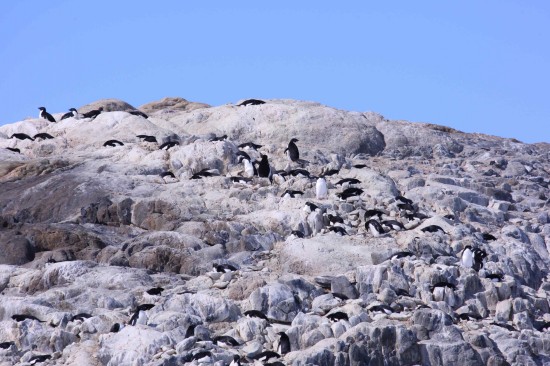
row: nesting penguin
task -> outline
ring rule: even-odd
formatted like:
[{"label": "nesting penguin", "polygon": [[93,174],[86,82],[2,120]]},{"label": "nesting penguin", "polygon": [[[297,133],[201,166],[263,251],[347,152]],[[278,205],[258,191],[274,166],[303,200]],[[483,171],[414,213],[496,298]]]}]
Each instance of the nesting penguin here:
[{"label": "nesting penguin", "polygon": [[465,246],[462,252],[461,258],[461,262],[462,266],[468,268],[472,268],[474,260],[474,253],[471,246],[467,245],[468,246]]},{"label": "nesting penguin", "polygon": [[267,156],[262,154],[261,157],[262,158],[259,164],[258,171],[258,176],[261,177],[271,178],[271,170]]}]

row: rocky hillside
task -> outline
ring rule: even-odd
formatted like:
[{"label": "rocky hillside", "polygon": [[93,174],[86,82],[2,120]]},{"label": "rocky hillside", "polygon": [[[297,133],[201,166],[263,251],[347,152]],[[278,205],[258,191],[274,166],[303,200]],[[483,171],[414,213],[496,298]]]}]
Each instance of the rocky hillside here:
[{"label": "rocky hillside", "polygon": [[[315,103],[290,100],[268,100],[263,104],[210,106],[177,98],[168,98],[136,108],[119,100],[103,100],[77,109],[81,113],[104,107],[96,118],[72,117],[61,120],[62,113],[54,113],[55,124],[39,117],[0,127],[0,365],[181,365],[185,364],[360,365],[542,365],[550,363],[549,265],[550,229],[549,210],[550,146],[457,131],[443,126],[387,120],[379,114],[342,111]],[[266,155],[273,174],[269,177],[249,176],[250,160],[260,161]],[[300,159],[292,162],[285,152],[290,140],[297,137]],[[322,176],[327,184],[328,196],[316,193]],[[262,145],[258,150],[238,147],[247,141]],[[271,356],[268,361],[257,360],[263,355]]]}]

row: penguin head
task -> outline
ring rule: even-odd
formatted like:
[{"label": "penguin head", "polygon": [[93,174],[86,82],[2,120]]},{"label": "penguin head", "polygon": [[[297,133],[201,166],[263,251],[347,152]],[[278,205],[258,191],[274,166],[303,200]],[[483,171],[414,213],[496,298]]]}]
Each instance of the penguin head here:
[{"label": "penguin head", "polygon": [[290,143],[294,143],[300,141],[296,138],[292,138],[290,141]]},{"label": "penguin head", "polygon": [[46,110],[46,108],[44,107],[39,107],[38,109],[45,112]]}]

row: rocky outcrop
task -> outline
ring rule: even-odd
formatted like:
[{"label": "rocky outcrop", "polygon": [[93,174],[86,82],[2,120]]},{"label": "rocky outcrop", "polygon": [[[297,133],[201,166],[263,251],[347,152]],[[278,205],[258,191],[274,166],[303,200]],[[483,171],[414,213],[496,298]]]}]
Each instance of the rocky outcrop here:
[{"label": "rocky outcrop", "polygon": [[[250,362],[264,351],[278,351],[283,331],[290,343],[290,352],[271,359],[290,365],[517,365],[543,365],[550,362],[550,267],[549,171],[550,144],[527,145],[512,139],[460,132],[443,126],[389,120],[373,112],[348,112],[309,102],[276,99],[249,106],[225,105],[213,107],[173,97],[139,107],[149,118],[129,113],[134,107],[119,100],[100,100],[78,110],[105,108],[94,120],[69,118],[54,124],[33,118],[0,128],[0,364],[30,364],[34,356],[49,355],[48,365],[136,365],[229,364],[236,355]],[[240,160],[245,151],[252,161],[267,155],[273,176],[243,179],[247,174]],[[465,247],[483,250],[482,265],[468,266],[461,259]],[[14,133],[50,133],[54,139],[28,141],[7,138]],[[284,152],[291,138],[296,138],[301,160],[291,162]],[[329,196],[316,198],[316,181],[324,175]],[[380,233],[365,223],[370,218],[386,225]],[[257,150],[238,147],[248,141],[263,146]],[[109,139],[121,140],[123,146],[102,146]],[[153,135],[157,142],[148,142],[136,135]],[[318,207],[307,210],[307,201]],[[175,146],[160,149],[168,141]],[[354,178],[360,183],[339,181]],[[19,154],[4,147],[19,148]]]}]

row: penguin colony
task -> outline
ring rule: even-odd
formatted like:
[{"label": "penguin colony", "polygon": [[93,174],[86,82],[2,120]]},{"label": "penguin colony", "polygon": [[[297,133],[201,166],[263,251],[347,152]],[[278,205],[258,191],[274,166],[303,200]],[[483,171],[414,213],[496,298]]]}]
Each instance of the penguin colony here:
[{"label": "penguin colony", "polygon": [[[242,164],[242,170],[238,176],[227,177],[233,184],[250,184],[266,178],[272,186],[295,178],[309,180],[309,192],[297,189],[287,189],[279,195],[283,199],[288,200],[300,198],[309,193],[309,197],[315,197],[316,202],[306,201],[302,211],[308,216],[317,216],[321,224],[317,231],[305,230],[301,226],[288,231],[289,240],[305,239],[317,235],[335,235],[335,241],[339,236],[354,235],[368,239],[391,236],[395,232],[412,230],[416,233],[415,241],[424,237],[440,240],[451,234],[449,230],[455,221],[454,215],[446,215],[443,220],[448,224],[446,229],[434,224],[424,225],[424,221],[430,218],[423,210],[421,205],[402,195],[398,195],[387,206],[369,207],[365,205],[361,207],[361,224],[352,223],[346,212],[335,212],[326,201],[331,194],[343,202],[359,202],[367,187],[361,188],[361,180],[345,176],[353,169],[365,169],[369,164],[357,164],[344,168],[323,170],[317,173],[307,170],[308,161],[300,158],[300,152],[296,143],[301,141],[294,137],[283,151],[290,163],[285,169],[277,170],[270,163],[268,153],[261,150],[263,146],[255,142],[245,142],[237,145],[239,150],[234,157],[236,164]],[[272,319],[259,310],[252,309],[241,312],[243,317],[259,319],[268,326],[278,327],[272,349],[266,349],[254,355],[246,356],[240,352],[245,342],[223,334],[214,335],[203,331],[207,324],[191,324],[186,331],[186,338],[196,337],[200,342],[210,342],[217,347],[233,350],[234,356],[229,364],[234,365],[260,361],[265,365],[284,364],[284,355],[293,351],[293,342],[290,335],[283,331],[290,326]],[[449,247],[448,254],[456,259],[453,266],[479,274],[489,257],[488,243],[498,239],[490,234],[483,232],[475,246],[465,244],[460,251]],[[110,331],[114,333],[119,332],[126,326],[148,326],[151,311],[155,308],[154,302],[166,292],[166,288],[154,287],[144,292],[151,298],[152,303],[143,303],[130,310],[126,322],[113,324]],[[373,317],[387,316],[405,311],[404,306],[397,302],[390,304],[373,301],[364,308]],[[435,299],[442,299],[460,288],[451,279],[427,284]],[[177,361],[181,362],[216,362],[216,353],[211,349],[191,352]],[[180,145],[180,141],[166,141],[159,143],[156,136],[136,135],[137,143],[152,143],[168,153]],[[422,253],[408,250],[393,253],[385,260],[399,263],[420,258]],[[73,118],[77,119],[86,118],[92,120],[102,113],[102,108],[81,115],[73,107],[61,119]],[[52,135],[40,132],[32,137],[23,133],[13,133],[11,139],[32,141],[54,139]],[[481,321],[485,318],[473,312],[453,313],[453,322]],[[343,311],[331,311],[324,315],[329,323],[349,322],[350,315]],[[240,267],[227,263],[213,263],[212,273],[238,273]],[[316,284],[343,304],[350,300],[347,295],[331,292],[331,286],[321,279]],[[206,168],[192,173],[190,179],[206,179],[221,175],[214,169]],[[45,322],[29,314],[15,314],[10,318],[16,322]],[[119,148],[134,142],[111,139],[103,143],[104,148]],[[499,272],[484,272],[483,277],[497,283],[503,281],[506,275]],[[395,288],[397,298],[415,298],[415,293],[411,289]],[[174,182],[181,178],[170,171],[163,171],[159,177],[165,182]],[[77,313],[70,318],[69,322],[83,322],[95,315],[86,313]],[[32,364],[46,362],[52,355],[36,355],[28,361]],[[0,340],[0,349],[18,348],[13,340]],[[238,105],[243,107],[263,105],[265,101],[250,99]],[[225,135],[208,139],[213,143],[232,141],[230,136]],[[55,119],[41,106],[40,117],[54,123]],[[519,332],[511,324],[495,322],[495,326],[503,327],[512,332]],[[429,307],[423,300],[416,298],[417,307],[411,311]],[[536,324],[539,331],[547,331],[549,324],[542,321]],[[142,112],[136,111],[132,114],[147,118]],[[12,151],[20,153],[18,148],[8,148]]]}]

